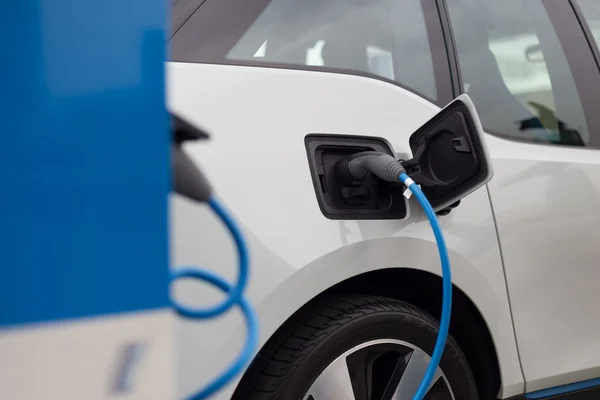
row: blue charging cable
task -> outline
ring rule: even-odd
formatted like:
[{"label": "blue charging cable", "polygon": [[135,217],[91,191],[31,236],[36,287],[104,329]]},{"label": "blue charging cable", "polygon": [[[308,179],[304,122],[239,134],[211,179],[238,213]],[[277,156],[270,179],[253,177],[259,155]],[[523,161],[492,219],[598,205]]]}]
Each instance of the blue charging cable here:
[{"label": "blue charging cable", "polygon": [[204,269],[187,267],[177,269],[171,273],[171,283],[180,278],[188,278],[197,279],[212,284],[224,292],[228,293],[228,297],[220,304],[206,309],[196,309],[171,301],[177,313],[183,317],[191,319],[206,319],[215,317],[226,312],[233,306],[239,306],[245,318],[247,330],[247,337],[245,345],[240,355],[228,367],[224,372],[195,394],[187,399],[192,400],[201,400],[207,398],[219,390],[244,369],[251,359],[258,344],[258,320],[255,312],[245,297],[243,293],[247,283],[249,271],[249,261],[247,245],[241,232],[234,220],[223,206],[212,194],[207,202],[213,212],[217,215],[227,228],[236,244],[239,263],[239,271],[237,283],[232,285],[219,276]]},{"label": "blue charging cable", "polygon": [[432,356],[424,377],[412,400],[423,400],[432,382],[442,356],[447,338],[451,313],[452,299],[452,283],[449,257],[443,234],[435,213],[428,200],[417,184],[407,175],[402,163],[395,159],[392,155],[375,151],[358,152],[347,159],[339,161],[336,167],[336,171],[341,180],[345,182],[353,182],[359,180],[363,180],[371,173],[379,178],[389,182],[396,182],[400,180],[415,196],[426,214],[434,233],[441,261],[443,286],[443,293],[442,312],[438,334]]},{"label": "blue charging cable", "polygon": [[424,377],[416,393],[412,400],[422,400],[427,392],[430,386],[442,356],[447,338],[451,314],[452,300],[452,284],[450,264],[448,253],[443,234],[435,213],[426,197],[417,184],[405,173],[400,173],[399,179],[415,196],[426,214],[432,228],[436,240],[442,268],[443,292],[442,311],[439,330],[436,342],[432,356]]},{"label": "blue charging cable", "polygon": [[[251,359],[258,343],[258,321],[254,311],[243,295],[248,278],[249,261],[247,247],[240,230],[233,219],[212,193],[207,180],[179,148],[174,147],[174,186],[176,192],[201,203],[206,202],[226,226],[234,239],[237,249],[239,261],[239,272],[237,284],[232,285],[217,275],[199,268],[181,268],[172,272],[171,283],[180,278],[189,278],[202,280],[215,286],[229,295],[222,303],[207,309],[197,309],[172,302],[176,312],[183,317],[193,319],[208,319],[222,314],[235,305],[240,307],[245,317],[248,334],[244,348],[236,360],[232,362],[226,370],[197,393],[187,399],[192,400],[202,400],[213,394],[224,386],[234,377],[243,370]],[[352,180],[361,180],[370,172],[387,181],[401,181],[416,197],[428,218],[434,233],[442,265],[443,293],[442,312],[438,334],[432,356],[424,377],[412,400],[423,400],[430,386],[442,356],[447,338],[451,313],[452,293],[452,284],[449,257],[442,231],[433,208],[419,187],[407,174],[400,162],[390,155],[377,152],[360,152],[339,164],[338,174]]]}]

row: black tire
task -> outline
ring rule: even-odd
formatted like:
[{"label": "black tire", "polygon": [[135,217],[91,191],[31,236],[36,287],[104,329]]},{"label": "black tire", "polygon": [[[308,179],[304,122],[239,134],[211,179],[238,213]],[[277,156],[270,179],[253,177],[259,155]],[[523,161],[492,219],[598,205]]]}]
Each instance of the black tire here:
[{"label": "black tire", "polygon": [[[360,295],[333,296],[322,300],[298,315],[265,346],[242,381],[233,399],[240,400],[301,400],[319,374],[340,355],[358,345],[377,339],[394,339],[409,343],[432,355],[439,324],[435,319],[424,311],[412,305],[395,299]],[[467,361],[455,340],[449,336],[440,365],[457,400],[478,400],[476,385]],[[437,400],[436,395],[427,394],[426,399]]]}]

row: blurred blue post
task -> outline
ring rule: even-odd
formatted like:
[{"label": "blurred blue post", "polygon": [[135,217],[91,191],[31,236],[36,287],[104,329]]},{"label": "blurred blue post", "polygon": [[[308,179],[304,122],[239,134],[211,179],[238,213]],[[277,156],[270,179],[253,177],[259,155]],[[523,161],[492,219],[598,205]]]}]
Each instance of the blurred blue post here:
[{"label": "blurred blue post", "polygon": [[171,398],[172,345],[168,290],[167,198],[170,185],[168,117],[164,106],[164,75],[166,15],[167,2],[163,0],[25,0],[5,2],[0,16],[0,141],[0,399],[91,399],[127,395],[130,399]]}]

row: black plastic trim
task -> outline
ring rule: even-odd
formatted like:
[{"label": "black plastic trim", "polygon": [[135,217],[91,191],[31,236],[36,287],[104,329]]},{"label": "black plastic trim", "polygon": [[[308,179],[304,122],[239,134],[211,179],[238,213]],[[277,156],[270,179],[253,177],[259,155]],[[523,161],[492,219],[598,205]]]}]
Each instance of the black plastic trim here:
[{"label": "black plastic trim", "polygon": [[[535,398],[535,400],[595,400],[600,399],[600,387],[591,387],[593,388],[584,389],[576,391],[548,397],[539,398]],[[534,400],[533,398],[527,397],[527,394],[517,396],[508,398],[503,400]]]},{"label": "black plastic trim", "polygon": [[590,28],[584,13],[581,9],[578,1],[570,0],[571,5],[574,11],[590,47],[597,65],[600,70],[600,52],[598,48],[600,45],[600,43],[596,43],[595,39]]},{"label": "black plastic trim", "polygon": [[403,194],[403,185],[385,182],[372,175],[360,183],[360,188],[369,187],[368,201],[363,204],[350,205],[343,202],[340,195],[342,186],[346,186],[346,182],[339,179],[333,168],[336,159],[341,160],[353,154],[365,151],[378,151],[396,157],[392,147],[386,139],[368,136],[337,134],[320,134],[315,133],[306,135],[304,140],[307,153],[309,168],[319,208],[326,218],[334,220],[367,220],[404,219],[408,214],[407,202]]},{"label": "black plastic trim", "polygon": [[[447,49],[447,42],[443,26],[442,17],[439,8],[438,0],[421,0],[421,2],[432,59],[436,90],[438,99],[432,103],[442,106],[446,105],[454,99],[453,77],[451,72]],[[413,92],[418,94],[415,90],[407,89]]]},{"label": "black plastic trim", "polygon": [[463,86],[460,71],[457,52],[450,21],[449,13],[446,2],[445,0],[437,0],[438,11],[440,15],[440,19],[446,47],[447,56],[452,83],[453,93],[453,99],[463,93]]}]

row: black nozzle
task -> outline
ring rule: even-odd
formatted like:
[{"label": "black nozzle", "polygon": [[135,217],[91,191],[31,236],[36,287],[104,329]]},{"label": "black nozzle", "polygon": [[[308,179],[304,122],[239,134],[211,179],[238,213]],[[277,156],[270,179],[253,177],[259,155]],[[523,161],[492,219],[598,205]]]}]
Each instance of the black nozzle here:
[{"label": "black nozzle", "polygon": [[201,202],[207,202],[211,195],[212,189],[208,181],[202,172],[198,169],[194,163],[182,149],[178,146],[171,146],[172,164],[173,188],[175,192],[194,201]]},{"label": "black nozzle", "polygon": [[173,113],[171,113],[172,135],[172,139],[175,144],[178,145],[185,141],[194,141],[196,140],[209,139],[209,134],[195,126]]},{"label": "black nozzle", "polygon": [[404,167],[392,156],[383,152],[369,151],[354,154],[343,163],[336,167],[338,172],[346,179],[361,180],[365,179],[368,174],[372,173],[381,179],[390,182],[398,182],[400,174],[405,172]]},{"label": "black nozzle", "polygon": [[207,133],[203,131],[174,114],[171,114],[172,120],[172,137],[171,156],[172,168],[173,190],[177,193],[194,201],[201,202],[207,202],[211,195],[212,189],[207,179],[185,152],[181,149],[181,144],[185,141],[205,139],[209,137]]}]

